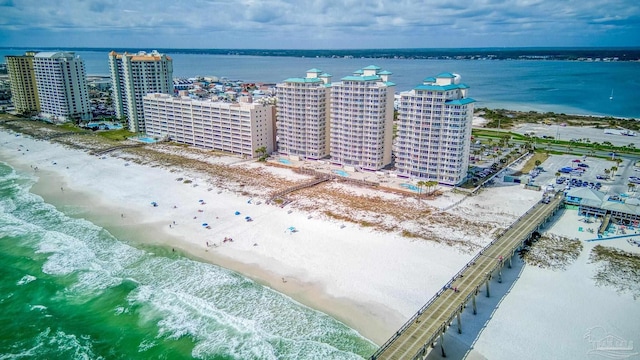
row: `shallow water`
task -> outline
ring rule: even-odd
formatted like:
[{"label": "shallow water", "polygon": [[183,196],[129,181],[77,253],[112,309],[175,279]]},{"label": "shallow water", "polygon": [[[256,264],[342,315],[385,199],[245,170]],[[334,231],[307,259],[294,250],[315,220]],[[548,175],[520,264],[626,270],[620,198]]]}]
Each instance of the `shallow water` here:
[{"label": "shallow water", "polygon": [[238,274],[216,266],[195,261],[162,248],[133,246],[114,237],[108,231],[85,220],[71,217],[28,191],[36,179],[18,173],[7,164],[0,162],[0,263],[0,323],[4,324],[0,337],[0,359],[36,358],[61,359],[173,359],[189,358],[210,359],[355,359],[370,356],[376,346],[342,323]]}]

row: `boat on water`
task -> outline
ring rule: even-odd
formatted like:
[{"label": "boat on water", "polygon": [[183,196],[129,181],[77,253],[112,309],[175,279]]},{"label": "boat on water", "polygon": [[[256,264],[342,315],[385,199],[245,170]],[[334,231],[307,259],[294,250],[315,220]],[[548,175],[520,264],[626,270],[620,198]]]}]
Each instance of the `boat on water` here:
[{"label": "boat on water", "polygon": [[614,91],[612,88],[611,94],[609,98],[611,100],[613,100],[613,95]]}]

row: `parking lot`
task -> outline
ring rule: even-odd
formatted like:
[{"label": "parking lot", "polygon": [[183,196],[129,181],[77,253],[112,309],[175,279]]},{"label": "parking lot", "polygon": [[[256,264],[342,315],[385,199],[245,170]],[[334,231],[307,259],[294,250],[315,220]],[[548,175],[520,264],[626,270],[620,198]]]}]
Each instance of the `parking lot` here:
[{"label": "parking lot", "polygon": [[[631,177],[640,177],[640,172],[633,170],[633,162],[628,159],[624,159],[619,165],[615,162],[609,159],[605,159],[586,157],[578,157],[571,155],[551,155],[541,166],[544,170],[532,179],[533,183],[541,186],[544,190],[548,185],[552,185],[557,191],[563,186],[578,187],[578,183],[581,187],[591,187],[600,191],[611,194],[617,194],[629,192],[628,184]],[[562,184],[557,184],[555,174],[564,168],[573,169],[569,172],[560,174],[567,180]],[[598,178],[598,175],[605,175],[605,170],[610,169],[614,166],[619,167],[615,173],[610,173],[608,179]],[[637,188],[640,190],[640,183]],[[600,186],[596,185],[600,182]],[[576,169],[583,169],[582,171]]]}]

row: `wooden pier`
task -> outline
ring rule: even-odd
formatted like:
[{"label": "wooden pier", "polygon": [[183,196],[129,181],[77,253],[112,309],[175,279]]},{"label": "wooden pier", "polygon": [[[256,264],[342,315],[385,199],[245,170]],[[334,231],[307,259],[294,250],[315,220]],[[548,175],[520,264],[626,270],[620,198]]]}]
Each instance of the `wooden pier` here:
[{"label": "wooden pier", "polygon": [[468,263],[383,345],[370,358],[371,360],[388,359],[423,359],[437,342],[444,357],[446,355],[443,337],[448,327],[452,325],[455,319],[457,326],[457,331],[462,333],[462,327],[460,315],[470,301],[476,315],[476,297],[484,285],[486,296],[490,296],[490,279],[495,276],[501,282],[503,265],[511,266],[511,258],[527,239],[555,214],[562,204],[563,198],[559,192],[548,204],[539,202],[523,215],[500,236],[485,247]]}]

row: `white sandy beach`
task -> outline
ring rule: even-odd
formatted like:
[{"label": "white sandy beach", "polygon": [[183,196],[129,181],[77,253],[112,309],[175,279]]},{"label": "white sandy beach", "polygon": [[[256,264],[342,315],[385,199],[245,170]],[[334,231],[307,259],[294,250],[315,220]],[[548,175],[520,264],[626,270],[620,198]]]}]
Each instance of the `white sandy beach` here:
[{"label": "white sandy beach", "polygon": [[[352,223],[329,219],[319,211],[306,212],[291,206],[280,207],[265,204],[266,197],[253,198],[216,187],[203,176],[193,173],[137,164],[114,155],[92,156],[85,152],[3,131],[0,135],[0,158],[22,171],[33,174],[41,179],[31,190],[64,211],[86,218],[110,231],[123,240],[164,245],[186,253],[190,256],[240,272],[305,304],[336,317],[378,344],[382,343],[394,332],[461,268],[475,254],[471,250],[435,242],[413,239],[397,233],[378,231]],[[446,211],[450,216],[480,220],[492,224],[485,232],[472,239],[459,228],[434,225],[430,231],[441,236],[483,245],[491,240],[496,226],[507,226],[540,199],[541,193],[506,184],[481,192]],[[271,167],[249,161],[233,165],[250,168],[259,166],[280,177],[301,181],[306,178],[287,169]],[[434,208],[441,209],[459,202],[463,195],[447,193],[433,201]],[[373,190],[353,186],[328,184],[323,186],[347,187],[352,193],[367,193]],[[389,192],[380,196],[397,197],[397,201],[415,201]],[[233,238],[233,242],[223,242],[225,237]],[[247,222],[245,216],[250,216],[253,221]],[[287,231],[295,226],[296,232]]]}]

